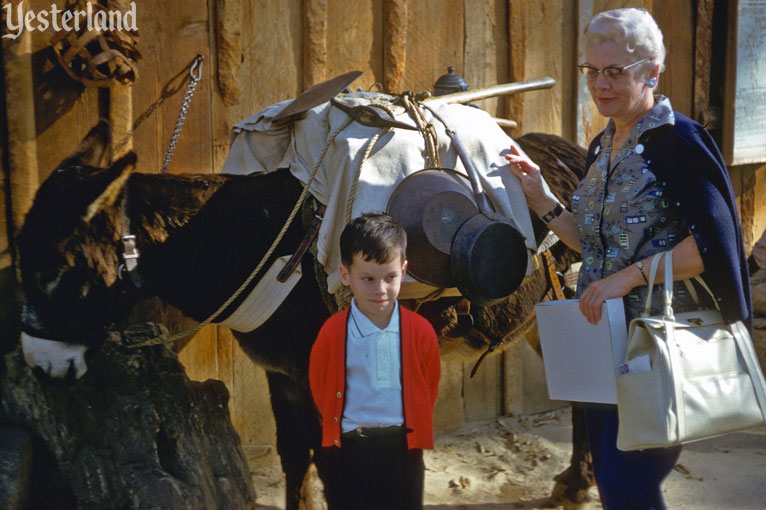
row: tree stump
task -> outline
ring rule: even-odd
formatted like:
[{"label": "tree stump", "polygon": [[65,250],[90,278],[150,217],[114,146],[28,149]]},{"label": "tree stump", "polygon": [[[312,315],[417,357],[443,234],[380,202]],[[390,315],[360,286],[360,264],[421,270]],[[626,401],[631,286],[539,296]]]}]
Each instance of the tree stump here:
[{"label": "tree stump", "polygon": [[[32,439],[31,467],[26,466],[27,480],[4,479],[0,487],[0,508],[60,509],[152,508],[171,509],[247,509],[255,507],[255,493],[250,472],[238,436],[231,423],[228,410],[228,392],[223,382],[211,380],[202,383],[189,380],[175,353],[163,346],[129,349],[121,345],[120,334],[112,334],[88,361],[89,370],[80,380],[66,383],[55,382],[32,373],[24,361],[20,346],[6,352],[0,359],[0,424]],[[6,464],[18,456],[21,463],[30,456],[16,455],[23,446],[18,443],[12,448],[0,442],[0,457]],[[27,502],[19,507],[14,501]]]}]

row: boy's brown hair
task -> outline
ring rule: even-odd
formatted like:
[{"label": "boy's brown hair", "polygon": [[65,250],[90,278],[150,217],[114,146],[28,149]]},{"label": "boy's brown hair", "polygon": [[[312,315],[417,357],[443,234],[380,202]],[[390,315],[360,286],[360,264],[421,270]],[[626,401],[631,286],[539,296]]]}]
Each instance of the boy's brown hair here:
[{"label": "boy's brown hair", "polygon": [[361,254],[362,259],[366,261],[373,260],[377,263],[384,264],[394,259],[397,254],[401,255],[401,262],[406,261],[406,253],[407,237],[404,228],[400,225],[390,216],[384,213],[371,212],[363,214],[349,222],[344,229],[340,237],[341,259],[342,264],[348,268],[352,263],[354,255]]}]

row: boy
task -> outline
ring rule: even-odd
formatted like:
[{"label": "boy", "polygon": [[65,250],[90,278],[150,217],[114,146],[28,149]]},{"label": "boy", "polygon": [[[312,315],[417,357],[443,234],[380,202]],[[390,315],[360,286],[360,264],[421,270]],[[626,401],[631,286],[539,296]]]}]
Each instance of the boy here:
[{"label": "boy", "polygon": [[350,287],[353,295],[351,307],[332,316],[322,327],[312,349],[309,370],[310,388],[322,422],[322,450],[317,459],[325,484],[325,493],[330,510],[371,509],[399,510],[422,509],[424,470],[422,449],[433,449],[432,417],[440,376],[440,360],[436,336],[432,327],[424,318],[398,305],[397,299],[406,268],[406,232],[389,215],[369,212],[353,220],[342,231],[340,276],[342,284]]}]

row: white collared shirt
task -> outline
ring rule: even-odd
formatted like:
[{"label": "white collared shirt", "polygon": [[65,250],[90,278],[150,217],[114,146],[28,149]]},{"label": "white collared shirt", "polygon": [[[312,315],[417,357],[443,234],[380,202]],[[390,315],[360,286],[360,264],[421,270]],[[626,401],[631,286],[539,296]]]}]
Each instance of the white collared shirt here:
[{"label": "white collared shirt", "polygon": [[358,427],[381,427],[404,424],[401,378],[401,340],[398,301],[394,303],[394,309],[388,325],[382,331],[366,317],[356,304],[356,300],[352,299],[347,328],[346,357],[346,395],[342,423],[342,432],[347,432]]}]

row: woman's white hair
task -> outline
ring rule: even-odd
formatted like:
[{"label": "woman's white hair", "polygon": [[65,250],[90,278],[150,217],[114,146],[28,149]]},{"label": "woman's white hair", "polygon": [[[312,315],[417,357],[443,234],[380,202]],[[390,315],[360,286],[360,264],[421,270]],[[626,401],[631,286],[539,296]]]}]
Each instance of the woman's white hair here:
[{"label": "woman's white hair", "polygon": [[632,55],[638,60],[645,58],[650,59],[652,64],[661,66],[660,70],[663,71],[665,67],[664,63],[666,55],[662,32],[649,12],[642,8],[620,8],[602,12],[596,15],[585,28],[582,42],[584,51],[590,44],[611,41],[624,48],[627,54]]}]

